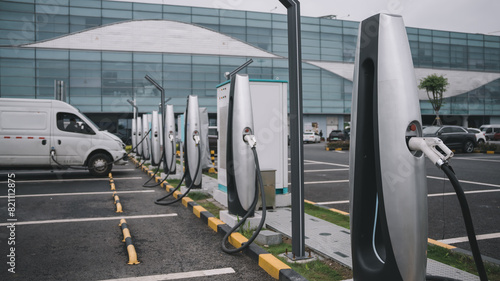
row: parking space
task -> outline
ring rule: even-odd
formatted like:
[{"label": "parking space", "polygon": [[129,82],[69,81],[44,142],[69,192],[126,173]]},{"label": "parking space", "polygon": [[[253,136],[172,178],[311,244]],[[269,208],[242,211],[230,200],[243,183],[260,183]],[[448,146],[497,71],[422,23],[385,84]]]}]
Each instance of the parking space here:
[{"label": "parking space", "polygon": [[[159,187],[149,188],[141,186],[148,179],[145,174],[129,164],[113,169],[113,178],[123,209],[123,213],[116,213],[108,178],[97,179],[89,177],[87,172],[70,170],[62,171],[15,171],[15,197],[9,196],[15,203],[15,217],[9,217],[7,183],[8,173],[0,171],[0,184],[2,188],[0,211],[0,251],[2,258],[0,269],[0,280],[9,280],[13,277],[18,280],[103,280],[156,275],[151,280],[173,280],[189,277],[193,280],[274,280],[259,265],[244,254],[228,255],[220,250],[221,236],[212,230],[179,202],[170,206],[160,206],[153,204],[154,200],[166,194],[165,190]],[[119,224],[122,217],[126,219],[140,264],[128,265],[128,253]],[[8,263],[12,246],[14,251],[15,275],[7,270],[12,267]],[[16,228],[8,228],[13,222]],[[13,240],[15,244],[8,244]]]},{"label": "parking space", "polygon": [[[476,233],[479,237],[479,243],[482,253],[493,258],[500,259],[500,212],[500,155],[478,154],[456,154],[450,162],[466,194],[474,222]],[[304,145],[304,156],[305,199],[327,207],[349,212],[349,173],[348,169],[349,159],[347,151],[325,151],[325,143]],[[466,237],[467,236],[460,207],[452,186],[442,171],[438,170],[430,161],[426,161],[428,193],[429,221],[429,237],[436,240],[443,240]],[[448,240],[453,245],[468,250],[469,248],[468,242],[460,242]]]}]

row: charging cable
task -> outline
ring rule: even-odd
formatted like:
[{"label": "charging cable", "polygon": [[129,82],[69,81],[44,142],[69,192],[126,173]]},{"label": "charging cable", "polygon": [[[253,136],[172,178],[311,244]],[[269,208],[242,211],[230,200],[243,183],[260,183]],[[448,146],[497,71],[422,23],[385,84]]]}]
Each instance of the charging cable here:
[{"label": "charging cable", "polygon": [[242,243],[241,247],[233,249],[229,249],[225,246],[226,242],[231,234],[244,224],[249,215],[254,212],[258,201],[258,193],[259,189],[255,188],[255,194],[254,199],[249,209],[245,215],[231,230],[227,232],[222,241],[221,247],[224,252],[230,254],[238,253],[249,246],[256,238],[260,232],[265,222],[266,216],[266,204],[264,186],[259,163],[258,156],[256,150],[256,144],[257,144],[255,136],[251,135],[244,135],[244,139],[246,143],[250,146],[253,153],[257,175],[258,180],[258,184],[260,187],[262,207],[262,215],[261,220],[255,232],[247,242]]},{"label": "charging cable", "polygon": [[470,210],[463,190],[451,166],[449,165],[447,160],[453,156],[453,152],[438,138],[432,138],[412,137],[408,143],[410,150],[421,151],[439,168],[447,175],[457,195],[460,205],[465,224],[469,242],[480,279],[482,281],[486,281],[488,280],[486,272],[480,252],[475,233]]}]

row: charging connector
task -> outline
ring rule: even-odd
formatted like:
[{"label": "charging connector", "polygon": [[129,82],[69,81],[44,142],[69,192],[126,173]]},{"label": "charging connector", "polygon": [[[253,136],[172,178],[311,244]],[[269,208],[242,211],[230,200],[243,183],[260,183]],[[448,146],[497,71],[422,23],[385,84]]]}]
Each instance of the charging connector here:
[{"label": "charging connector", "polygon": [[193,139],[195,143],[195,145],[198,145],[200,142],[200,136],[198,135],[193,135]]},{"label": "charging connector", "polygon": [[244,135],[244,141],[249,144],[250,147],[252,148],[256,147],[257,141],[254,135]]},{"label": "charging connector", "polygon": [[412,150],[417,151],[422,151],[429,159],[435,165],[439,168],[450,159],[454,155],[452,151],[438,138],[411,137],[408,143],[408,147]]}]

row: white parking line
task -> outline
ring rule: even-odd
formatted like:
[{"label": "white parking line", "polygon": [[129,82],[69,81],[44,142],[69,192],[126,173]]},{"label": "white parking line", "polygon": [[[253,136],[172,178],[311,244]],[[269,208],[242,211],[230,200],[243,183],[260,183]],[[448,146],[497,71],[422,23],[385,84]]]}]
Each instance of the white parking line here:
[{"label": "white parking line", "polygon": [[[334,201],[318,202],[314,202],[318,205],[327,205],[342,204],[346,204],[350,202],[349,200],[342,200],[338,201]],[[491,190],[484,190],[468,191],[463,192],[466,194],[478,194],[483,193],[500,192],[500,189],[495,189]],[[453,196],[457,194],[454,192],[449,192],[447,193],[438,193],[428,194],[428,197],[434,197],[449,196]]]},{"label": "white parking line", "polygon": [[[110,220],[131,219],[157,218],[166,217],[170,217],[177,216],[176,212],[169,214],[150,215],[128,216],[105,217],[90,218],[72,219],[47,220],[35,221],[18,221],[14,222],[16,226],[21,225],[27,225],[48,224],[63,223],[82,222],[103,221]],[[4,226],[11,225],[13,222],[9,223],[0,223],[0,226]]]},{"label": "white parking line", "polygon": [[458,160],[464,160],[475,161],[492,162],[499,162],[500,164],[500,160],[496,160],[480,158],[465,158],[455,157],[451,159]]},{"label": "white parking line", "polygon": [[[314,170],[304,170],[305,173],[310,172],[320,172],[337,171],[347,171],[350,169],[346,168],[340,168],[338,169],[330,169]],[[291,173],[291,171],[287,171],[290,173]]]},{"label": "white parking line", "polygon": [[304,160],[305,163],[303,164],[318,164],[329,165],[343,167],[348,168],[349,166],[349,165],[333,163],[328,162],[324,162],[308,160]]},{"label": "white parking line", "polygon": [[[447,244],[453,244],[465,242],[468,242],[468,237],[466,236],[464,237],[451,238],[447,239],[439,240],[437,241],[440,242]],[[476,239],[479,240],[493,239],[500,238],[500,233],[490,233],[492,234],[488,234],[476,235]]]},{"label": "white parking line", "polygon": [[[462,180],[459,180],[459,182],[464,183],[470,184],[479,185],[487,186],[500,188],[500,185],[485,183]],[[431,176],[427,176],[427,178],[431,179],[442,180],[449,181],[449,179],[447,178],[437,177]]]},{"label": "white parking line", "polygon": [[317,205],[323,205],[338,204],[344,204],[349,203],[349,200],[343,200],[339,201],[335,201],[321,202],[315,204]]},{"label": "white parking line", "polygon": [[146,281],[169,280],[173,280],[191,278],[201,277],[212,276],[227,274],[231,274],[235,273],[235,270],[229,267],[228,268],[224,268],[208,270],[204,270],[187,272],[174,273],[159,275],[155,275],[139,277],[133,277],[127,278],[115,279],[101,280],[104,281]]},{"label": "white parking line", "polygon": [[[307,184],[318,184],[335,183],[342,183],[349,182],[349,180],[333,180],[331,181],[322,181],[308,182],[304,182],[305,186]],[[289,187],[291,184],[292,183],[288,183]]]},{"label": "white parking line", "polygon": [[[42,194],[36,194],[18,195],[14,196],[17,198],[30,197],[43,197],[64,196],[70,196],[91,195],[101,195],[103,194],[108,195],[113,193],[112,191],[108,191],[106,192],[90,192],[70,193],[62,193]],[[155,190],[140,190],[136,191],[122,191],[118,192],[121,194],[140,193],[148,193],[155,192]],[[0,198],[8,198],[8,196],[0,196]]]},{"label": "white parking line", "polygon": [[[17,183],[31,183],[50,182],[66,182],[91,181],[109,181],[109,178],[105,177],[107,178],[94,178],[74,179],[63,179],[43,180],[19,180],[15,182]],[[143,177],[124,177],[120,178],[112,178],[115,180],[127,180],[140,179]],[[1,183],[5,183],[8,181],[2,181]]]}]

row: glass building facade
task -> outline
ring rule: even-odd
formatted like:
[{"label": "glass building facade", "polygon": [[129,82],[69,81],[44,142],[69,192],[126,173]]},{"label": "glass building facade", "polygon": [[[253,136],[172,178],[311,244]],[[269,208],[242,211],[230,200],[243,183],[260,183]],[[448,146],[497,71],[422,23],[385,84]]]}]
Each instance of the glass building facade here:
[{"label": "glass building facade", "polygon": [[[90,116],[128,116],[132,109],[126,100],[135,97],[141,113],[158,109],[159,93],[143,76],[149,75],[162,84],[177,113],[184,111],[187,94],[198,95],[201,107],[207,107],[212,116],[216,113],[216,95],[215,86],[225,81],[224,74],[251,58],[255,61],[244,71],[254,79],[287,80],[288,76],[286,15],[278,14],[154,4],[147,0],[127,1],[85,0],[5,0],[0,2],[0,97],[41,98],[54,98],[54,80],[62,80],[65,84],[66,101]],[[485,123],[500,121],[500,37],[423,29],[407,28],[408,36],[415,68],[449,71],[468,79],[468,74],[475,74],[473,83],[447,99],[440,113],[449,117],[448,123],[472,121],[478,126]],[[336,65],[342,64],[353,68],[359,23],[325,18],[302,17],[303,98],[304,122],[316,122],[324,130],[329,130],[350,120],[352,77],[343,76],[327,67],[321,67],[321,63]],[[270,55],[254,58],[243,53],[230,55],[202,53],[204,46],[200,46],[200,52],[193,53],[134,50],[91,49],[84,47],[39,47],[39,43],[50,43],[61,38],[84,35],[86,31],[100,30],[102,36],[106,36],[106,30],[129,22],[148,23],[161,21],[178,22],[194,26],[205,32],[213,32]],[[429,102],[421,98],[422,114],[432,116],[433,112]],[[161,39],[161,33],[146,39],[146,43]],[[179,44],[175,39],[164,44]],[[181,34],[180,38],[197,34]]]}]

